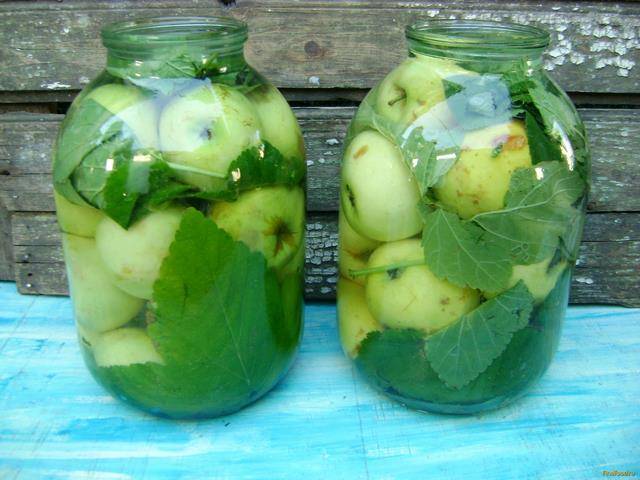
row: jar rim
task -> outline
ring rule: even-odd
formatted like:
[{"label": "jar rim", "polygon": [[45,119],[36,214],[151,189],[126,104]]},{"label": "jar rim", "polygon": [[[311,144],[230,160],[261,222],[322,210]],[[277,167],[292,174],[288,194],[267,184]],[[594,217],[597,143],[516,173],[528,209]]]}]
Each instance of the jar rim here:
[{"label": "jar rim", "polygon": [[407,39],[416,41],[422,44],[445,49],[494,51],[498,50],[515,52],[516,51],[528,51],[545,49],[550,43],[550,34],[545,30],[535,26],[509,22],[502,22],[479,20],[419,20],[407,26],[405,32]]},{"label": "jar rim", "polygon": [[140,48],[140,46],[161,47],[174,43],[180,43],[199,44],[203,43],[214,44],[242,44],[246,41],[248,34],[248,28],[246,23],[229,16],[196,16],[180,17],[164,16],[129,20],[112,23],[102,28],[101,35],[103,43],[106,48],[124,49],[128,46]]}]

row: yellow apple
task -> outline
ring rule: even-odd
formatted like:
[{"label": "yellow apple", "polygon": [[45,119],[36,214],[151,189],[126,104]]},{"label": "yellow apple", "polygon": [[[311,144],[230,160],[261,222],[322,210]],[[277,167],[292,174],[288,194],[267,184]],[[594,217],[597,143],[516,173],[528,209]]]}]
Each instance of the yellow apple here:
[{"label": "yellow apple", "polygon": [[[479,304],[480,294],[475,290],[459,287],[437,277],[423,264],[414,266],[391,268],[383,272],[368,274],[366,282],[366,296],[370,311],[381,324],[393,328],[413,328],[429,333],[435,332],[455,321],[462,315],[472,310]],[[383,244],[371,254],[367,268],[383,267],[406,262],[419,262],[424,259],[423,249],[419,239],[410,239]]]},{"label": "yellow apple", "polygon": [[97,249],[96,242],[92,239],[69,234],[63,234],[63,245],[69,280],[76,322],[90,330],[102,332],[119,327],[129,322],[143,307],[145,301],[127,294],[114,285]]},{"label": "yellow apple", "polygon": [[451,60],[425,56],[417,56],[408,59],[387,75],[383,81],[379,84],[376,102],[376,110],[385,117],[404,126],[408,126],[439,104],[444,105],[445,95],[443,79],[452,75],[471,75],[472,73],[458,66]]},{"label": "yellow apple", "polygon": [[340,274],[361,285],[364,285],[366,276],[359,276],[355,277],[351,275],[350,270],[358,270],[366,268],[367,263],[370,253],[381,243],[379,242],[362,236],[351,227],[344,214],[340,210],[339,215],[339,248],[338,252],[339,256],[339,266]]},{"label": "yellow apple", "polygon": [[251,91],[247,96],[254,106],[261,124],[260,135],[262,139],[270,143],[275,147],[286,157],[294,157],[304,161],[304,144],[301,131],[296,118],[286,100],[278,90],[271,85],[265,84]]},{"label": "yellow apple", "polygon": [[56,214],[58,223],[62,232],[85,237],[94,237],[96,231],[97,225],[104,216],[99,210],[87,205],[78,205],[71,202],[61,195],[54,191],[54,197],[56,208]]},{"label": "yellow apple", "polygon": [[[541,303],[555,286],[558,279],[568,265],[565,261],[560,262],[549,268],[552,258],[550,257],[538,263],[527,265],[514,265],[512,275],[505,290],[515,286],[521,279],[527,287],[537,303]],[[486,298],[492,298],[502,292],[494,292],[484,291],[483,293]]]},{"label": "yellow apple", "polygon": [[228,86],[220,84],[204,84],[194,89],[180,93],[164,107],[160,116],[159,131],[161,148],[169,161],[176,164],[174,170],[181,179],[204,190],[215,190],[223,187],[229,166],[245,149],[260,145],[259,131],[261,127],[255,107],[243,94]]},{"label": "yellow apple", "polygon": [[162,261],[167,255],[171,244],[181,221],[183,210],[178,208],[170,208],[165,210],[154,212],[146,216],[126,230],[110,218],[106,217],[98,224],[96,232],[96,243],[103,262],[112,277],[114,284],[124,291],[138,298],[151,299],[153,292],[153,285],[158,275]]},{"label": "yellow apple", "polygon": [[338,282],[337,289],[337,304],[339,328],[340,337],[342,346],[346,354],[353,358],[357,357],[361,341],[371,332],[382,330],[382,326],[369,312],[363,287],[342,277]]},{"label": "yellow apple", "polygon": [[501,210],[504,206],[504,197],[508,190],[512,174],[516,169],[529,167],[532,165],[527,136],[522,121],[514,120],[509,122],[470,132],[464,138],[459,159],[434,188],[436,198],[446,206],[457,212],[459,216],[466,219],[482,212]]},{"label": "yellow apple", "polygon": [[138,328],[125,327],[107,332],[101,335],[97,340],[93,346],[93,354],[97,365],[101,367],[126,366],[134,364],[155,363],[160,364],[164,364],[163,359],[156,350],[150,338],[144,329]]},{"label": "yellow apple", "polygon": [[423,225],[417,207],[420,197],[419,189],[412,173],[405,163],[398,148],[379,133],[372,131],[365,131],[355,136],[346,149],[342,166],[341,187],[341,205],[342,211],[351,227],[362,236],[376,241],[393,241],[413,236],[421,230]]}]

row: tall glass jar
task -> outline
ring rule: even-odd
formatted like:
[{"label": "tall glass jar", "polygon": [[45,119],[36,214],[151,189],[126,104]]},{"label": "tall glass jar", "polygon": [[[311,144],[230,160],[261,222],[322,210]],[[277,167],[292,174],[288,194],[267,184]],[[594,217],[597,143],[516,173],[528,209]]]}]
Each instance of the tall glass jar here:
[{"label": "tall glass jar", "polygon": [[349,129],[342,165],[340,196],[338,314],[342,345],[367,380],[381,391],[410,407],[435,412],[468,414],[502,406],[521,394],[546,371],[557,346],[568,298],[571,269],[577,257],[589,185],[590,157],[584,128],[572,103],[543,70],[541,56],[550,41],[547,33],[534,27],[512,24],[469,21],[418,22],[406,28],[410,56],[379,83],[364,99]]},{"label": "tall glass jar", "polygon": [[229,18],[162,18],[113,24],[103,29],[101,38],[108,51],[107,66],[81,93],[73,103],[61,127],[54,152],[53,172],[56,204],[77,328],[84,358],[94,377],[113,394],[152,413],[172,417],[212,417],[232,412],[263,396],[285,374],[296,352],[301,333],[305,210],[305,165],[303,139],[296,120],[284,97],[245,61],[242,50],[247,37],[246,24]]}]

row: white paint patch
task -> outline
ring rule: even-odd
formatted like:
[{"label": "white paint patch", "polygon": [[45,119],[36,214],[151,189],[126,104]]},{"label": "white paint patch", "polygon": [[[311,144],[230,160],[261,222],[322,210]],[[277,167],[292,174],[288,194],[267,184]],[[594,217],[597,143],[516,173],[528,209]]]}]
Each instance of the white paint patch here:
[{"label": "white paint patch", "polygon": [[310,76],[308,79],[309,84],[319,86],[320,84],[320,78],[317,76]]},{"label": "white paint patch", "polygon": [[325,143],[328,145],[332,145],[330,146],[337,145],[341,142],[338,139],[334,138],[330,138],[325,141]]},{"label": "white paint patch", "polygon": [[594,283],[594,280],[590,278],[586,277],[575,277],[575,281],[579,283],[590,285]]},{"label": "white paint patch", "polygon": [[50,90],[70,88],[72,86],[70,85],[61,83],[56,81],[57,82],[49,83],[45,82],[40,85],[41,88],[45,88]]}]

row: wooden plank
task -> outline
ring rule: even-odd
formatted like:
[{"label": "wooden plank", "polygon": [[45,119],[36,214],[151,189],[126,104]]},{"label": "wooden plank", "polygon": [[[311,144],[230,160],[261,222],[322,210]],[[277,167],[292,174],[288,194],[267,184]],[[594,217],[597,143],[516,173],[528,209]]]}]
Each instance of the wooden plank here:
[{"label": "wooden plank", "polygon": [[634,72],[640,62],[638,43],[640,20],[640,5],[635,2],[600,2],[463,0],[456,2],[416,0],[411,2],[374,0],[319,1],[251,0],[239,2],[235,8],[224,10],[219,2],[180,2],[175,0],[111,1],[70,0],[65,2],[3,2],[0,6],[0,55],[4,67],[0,74],[0,91],[64,91],[81,89],[105,64],[105,52],[100,43],[99,28],[106,23],[143,16],[229,14],[249,22],[251,34],[246,53],[253,65],[279,86],[295,88],[369,88],[405,56],[404,26],[418,17],[507,20],[538,25],[552,31],[552,45],[545,58],[545,65],[566,90],[580,92],[640,92],[640,77]]},{"label": "wooden plank", "polygon": [[14,280],[12,245],[11,220],[9,211],[3,206],[2,202],[0,202],[0,280]]},{"label": "wooden plank", "polygon": [[[640,213],[601,213],[588,215],[584,238],[572,286],[571,302],[583,304],[616,304],[640,307]],[[67,290],[58,230],[53,213],[15,213],[13,219],[13,245],[15,260],[16,279],[19,291],[24,293],[65,295]],[[337,222],[335,214],[311,213],[307,219],[306,298],[316,300],[333,300],[338,276],[337,265]]]},{"label": "wooden plank", "polygon": [[[593,182],[589,206],[590,211],[598,212],[615,211],[640,211],[640,163],[637,159],[640,151],[640,110],[630,109],[579,109],[586,123],[592,147],[593,165]],[[50,174],[50,152],[62,115],[16,114],[0,115],[0,174],[0,199],[9,211],[54,211]],[[308,208],[312,211],[336,211],[338,206],[339,170],[343,140],[349,122],[356,108],[352,107],[295,108],[303,130],[308,153]]]}]

